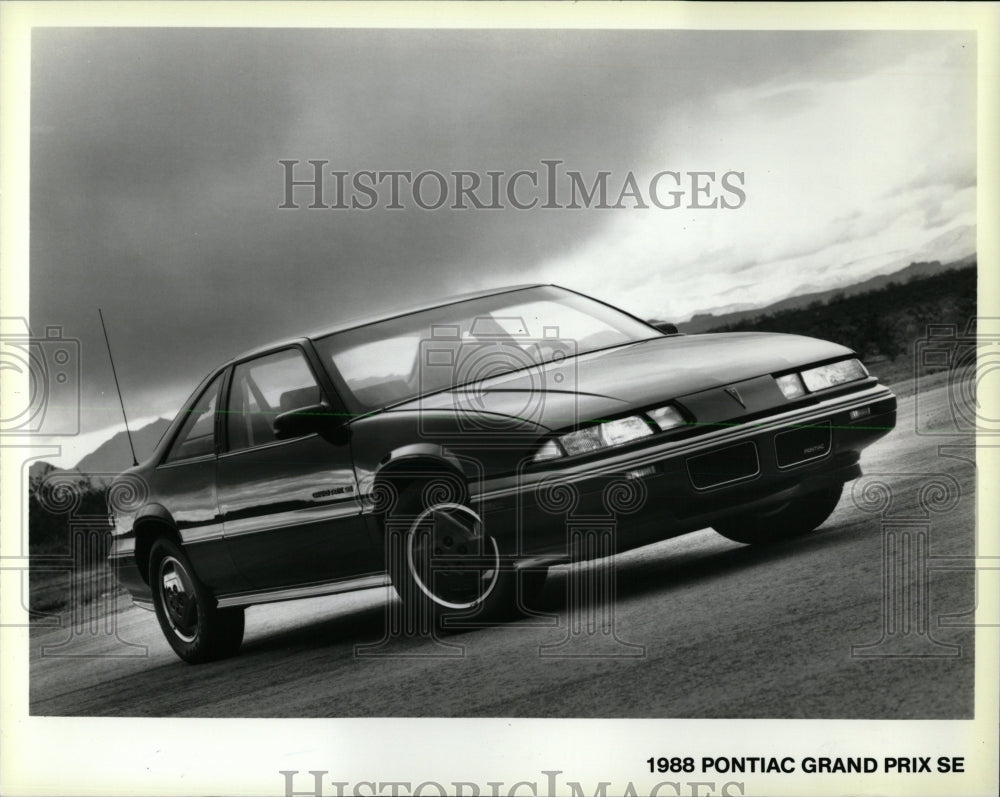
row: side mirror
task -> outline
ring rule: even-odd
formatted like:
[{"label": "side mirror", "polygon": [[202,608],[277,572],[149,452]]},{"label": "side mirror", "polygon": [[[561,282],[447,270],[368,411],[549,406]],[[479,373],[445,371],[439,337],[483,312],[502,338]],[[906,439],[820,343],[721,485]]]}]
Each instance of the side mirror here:
[{"label": "side mirror", "polygon": [[340,425],[341,419],[334,414],[332,409],[327,403],[318,403],[296,408],[275,416],[273,426],[276,438],[280,440],[293,438],[313,433],[320,433],[331,430]]}]

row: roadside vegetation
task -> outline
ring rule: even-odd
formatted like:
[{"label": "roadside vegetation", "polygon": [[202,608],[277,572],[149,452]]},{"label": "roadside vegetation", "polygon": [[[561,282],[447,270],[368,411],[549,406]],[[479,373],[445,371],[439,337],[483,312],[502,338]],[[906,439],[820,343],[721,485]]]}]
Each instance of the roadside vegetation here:
[{"label": "roadside vegetation", "polygon": [[[890,385],[912,378],[915,373],[915,349],[918,342],[926,338],[929,325],[955,325],[957,337],[966,337],[969,322],[976,317],[976,264],[903,283],[890,282],[883,288],[852,296],[836,295],[827,302],[816,302],[804,308],[784,310],[712,329],[711,332],[762,331],[790,333],[822,338],[845,345],[857,351],[870,370],[885,383]],[[919,370],[921,376],[929,371],[924,365]]]},{"label": "roadside vegetation", "polygon": [[106,559],[110,544],[111,527],[108,518],[106,485],[76,471],[61,471],[49,466],[34,472],[29,479],[28,512],[29,534],[29,609],[35,622],[47,615],[57,614],[68,609],[71,595],[84,604],[108,593],[116,596],[118,589],[109,575]]}]

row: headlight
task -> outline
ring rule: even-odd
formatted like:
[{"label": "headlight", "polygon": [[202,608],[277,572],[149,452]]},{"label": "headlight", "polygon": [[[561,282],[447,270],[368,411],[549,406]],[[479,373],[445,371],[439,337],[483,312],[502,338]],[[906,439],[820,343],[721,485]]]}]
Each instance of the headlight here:
[{"label": "headlight", "polygon": [[793,373],[776,378],[776,383],[786,399],[793,399],[801,396],[805,394],[805,389],[799,374]]},{"label": "headlight", "polygon": [[647,423],[640,416],[631,416],[621,419],[599,424],[563,435],[559,439],[563,447],[569,455],[581,454],[611,446],[620,445],[653,434]]},{"label": "headlight", "polygon": [[565,451],[570,455],[585,453],[601,449],[605,446],[600,433],[598,427],[594,426],[561,436],[559,439],[562,444]]},{"label": "headlight", "polygon": [[610,446],[619,445],[653,434],[647,422],[639,416],[630,416],[621,419],[601,424],[598,428],[605,443]]},{"label": "headlight", "polygon": [[662,431],[666,431],[684,424],[684,419],[680,412],[673,406],[667,406],[655,409],[646,413]]},{"label": "headlight", "polygon": [[564,452],[568,455],[578,455],[625,443],[654,434],[647,422],[641,416],[629,416],[625,418],[593,425],[561,436],[556,440],[552,439],[545,442],[535,454],[534,461],[538,462],[556,458]]},{"label": "headlight", "polygon": [[869,374],[858,359],[851,359],[807,370],[801,373],[802,380],[809,391],[813,392],[841,384],[866,378]]},{"label": "headlight", "polygon": [[563,453],[558,444],[555,440],[549,439],[539,448],[534,457],[534,461],[538,462],[556,458],[563,456]]}]

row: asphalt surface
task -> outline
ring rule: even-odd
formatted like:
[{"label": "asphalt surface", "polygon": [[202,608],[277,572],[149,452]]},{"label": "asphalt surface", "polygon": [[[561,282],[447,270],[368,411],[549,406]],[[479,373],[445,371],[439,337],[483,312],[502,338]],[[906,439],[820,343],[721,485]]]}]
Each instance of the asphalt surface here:
[{"label": "asphalt surface", "polygon": [[[975,468],[960,455],[972,437],[916,435],[913,396],[901,400],[897,430],[864,453],[865,478],[847,489],[833,517],[809,536],[766,548],[742,547],[708,529],[618,556],[613,560],[617,589],[611,632],[572,621],[583,616],[568,604],[570,569],[554,568],[533,617],[521,623],[457,633],[442,640],[384,638],[394,594],[389,588],[248,609],[246,639],[237,658],[195,667],[182,663],[165,644],[153,614],[130,605],[98,622],[32,630],[29,711],[34,715],[314,717],[385,716],[585,717],[968,718],[973,716],[974,637],[969,614],[975,606],[974,573],[958,566],[974,552]],[[912,567],[909,593],[884,589],[884,539],[891,528],[890,551],[899,551],[925,531],[928,548],[906,548]],[[950,411],[945,387],[920,393],[921,418],[932,426],[946,426]],[[888,493],[892,502],[880,511],[878,501]]]}]

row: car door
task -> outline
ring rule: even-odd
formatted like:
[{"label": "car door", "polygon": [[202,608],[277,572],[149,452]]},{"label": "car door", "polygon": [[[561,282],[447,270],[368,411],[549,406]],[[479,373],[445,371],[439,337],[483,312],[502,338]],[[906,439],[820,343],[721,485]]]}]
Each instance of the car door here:
[{"label": "car door", "polygon": [[225,370],[214,377],[202,391],[183,410],[185,418],[162,460],[156,467],[156,502],[169,512],[195,569],[202,581],[216,592],[235,591],[248,588],[230,558],[219,515],[216,489],[217,443],[221,426],[219,409]]},{"label": "car door", "polygon": [[376,557],[366,532],[347,435],[335,440],[313,433],[289,439],[277,439],[273,423],[277,414],[319,403],[324,393],[302,348],[295,345],[235,364],[227,393],[225,451],[220,455],[217,470],[218,500],[228,547],[236,566],[255,589],[273,589],[343,579],[378,571]]}]

